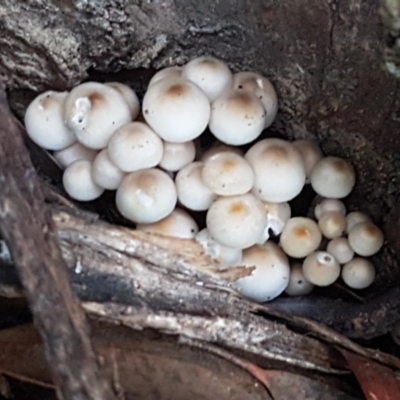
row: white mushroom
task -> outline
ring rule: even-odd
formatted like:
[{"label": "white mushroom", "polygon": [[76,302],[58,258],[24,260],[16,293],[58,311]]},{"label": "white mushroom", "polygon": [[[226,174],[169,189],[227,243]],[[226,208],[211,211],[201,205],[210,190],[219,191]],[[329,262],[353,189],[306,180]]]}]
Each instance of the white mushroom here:
[{"label": "white mushroom", "polygon": [[90,149],[84,146],[79,142],[75,142],[75,143],[68,147],[62,150],[53,152],[53,156],[59,166],[64,169],[70,165],[74,162],[80,160],[85,160],[93,162],[97,155],[99,151],[92,149]]},{"label": "white mushroom", "polygon": [[242,249],[252,246],[256,243],[265,229],[267,218],[262,202],[253,195],[249,193],[237,196],[225,197],[220,197],[212,204],[207,213],[206,222],[207,227],[212,237],[220,243],[225,246]]},{"label": "white mushroom", "polygon": [[186,207],[195,211],[204,211],[208,209],[216,198],[216,195],[202,182],[202,176],[203,162],[194,162],[189,164],[180,170],[176,176],[175,181],[179,202]]},{"label": "white mushroom", "polygon": [[116,90],[106,85],[95,82],[88,82],[77,86],[72,90],[66,99],[64,106],[64,117],[66,124],[75,134],[79,142],[88,148],[97,149],[102,149],[107,147],[110,138],[114,131],[123,125],[131,121],[131,112],[127,103],[121,94]]},{"label": "white mushroom", "polygon": [[261,101],[266,112],[265,128],[269,127],[275,119],[278,109],[278,98],[272,83],[268,79],[257,73],[251,72],[239,72],[233,76],[233,88],[238,89],[242,89],[254,93]]},{"label": "white mushroom", "polygon": [[320,159],[322,159],[323,155],[322,151],[318,145],[315,141],[307,140],[297,140],[292,143],[299,151],[302,157],[305,168],[306,176],[306,183],[310,183],[311,172],[314,167]]},{"label": "white mushroom", "polygon": [[346,226],[347,220],[346,222],[346,217],[339,212],[335,211],[329,211],[331,212],[326,212],[322,214],[318,221],[318,225],[322,233],[326,238],[331,239],[340,237],[345,232]]},{"label": "white mushroom", "polygon": [[229,90],[217,98],[212,104],[209,125],[209,129],[217,139],[226,144],[238,146],[249,143],[257,138],[261,133],[264,128],[266,115],[263,105],[256,95],[250,92],[237,90]]},{"label": "white mushroom", "polygon": [[166,236],[175,237],[183,239],[193,239],[199,231],[198,226],[194,219],[185,211],[176,207],[175,210],[170,214],[166,217],[159,221],[151,224],[138,224],[137,229],[144,232],[157,234]]},{"label": "white mushroom", "polygon": [[356,254],[366,257],[371,256],[378,252],[381,248],[384,242],[384,236],[382,232],[376,225],[371,222],[361,222],[363,223],[356,224],[350,231],[348,235],[349,244]]},{"label": "white mushroom", "polygon": [[316,193],[324,197],[335,199],[343,198],[350,194],[355,184],[355,172],[353,166],[343,159],[336,157],[329,156],[321,159],[314,167],[311,174],[311,184]]},{"label": "white mushroom", "polygon": [[66,148],[76,141],[74,133],[64,124],[62,111],[65,100],[69,92],[46,91],[38,96],[31,102],[26,111],[24,121],[26,130],[29,137],[37,144],[41,147],[50,150],[61,150]]},{"label": "white mushroom", "polygon": [[139,122],[132,122],[121,127],[111,136],[108,147],[108,153],[111,161],[120,169],[125,172],[131,172],[143,169],[155,167],[161,161],[163,154],[163,143],[159,136],[146,124]]},{"label": "white mushroom", "polygon": [[325,199],[318,203],[315,208],[314,213],[314,214],[317,220],[319,220],[324,213],[329,212],[337,212],[344,216],[346,215],[346,208],[343,202],[339,200],[335,199]]},{"label": "white mushroom", "polygon": [[354,289],[364,289],[368,287],[372,284],[375,279],[376,272],[373,264],[369,261],[364,258],[357,257],[352,260],[344,265],[341,274],[342,278],[346,285]]},{"label": "white mushroom", "polygon": [[141,224],[149,224],[159,221],[167,216],[174,210],[177,200],[177,196],[175,186],[171,178],[164,172],[158,169],[152,168],[133,172],[125,176],[117,190],[116,197],[116,206],[120,213],[126,218],[134,222]]},{"label": "white mushroom", "polygon": [[107,149],[103,149],[97,156],[94,161],[92,165],[92,178],[95,183],[99,186],[105,189],[110,190],[116,190],[120,184],[122,180],[125,175],[125,173],[118,168],[110,159],[108,155]]},{"label": "white mushroom", "polygon": [[138,98],[135,92],[132,88],[127,85],[123,84],[119,82],[107,82],[104,84],[113,88],[119,92],[123,97],[128,105],[131,112],[131,118],[132,120],[136,119],[139,114],[140,110],[140,103]]},{"label": "white mushroom", "polygon": [[316,250],[319,246],[322,240],[322,236],[317,224],[309,218],[301,217],[295,217],[288,220],[280,236],[280,244],[284,252],[288,255],[295,258],[302,258],[307,256]]},{"label": "white mushroom", "polygon": [[257,243],[262,244],[266,242],[270,238],[271,232],[277,237],[283,230],[287,221],[291,218],[291,209],[289,203],[275,203],[263,202],[264,206],[267,216],[267,224],[262,235],[259,239]]},{"label": "white mushroom", "polygon": [[173,172],[178,171],[195,160],[195,146],[193,141],[187,141],[189,142],[178,143],[164,142],[164,146],[163,155],[161,160],[159,164],[160,167],[168,171],[172,171]]},{"label": "white mushroom", "polygon": [[234,153],[238,155],[243,156],[243,152],[240,148],[223,144],[219,142],[216,142],[212,147],[207,150],[202,154],[201,153],[200,161],[205,162],[210,158],[217,154],[225,152],[229,152]]},{"label": "white mushroom", "polygon": [[353,259],[354,255],[354,251],[350,246],[347,238],[342,237],[338,237],[333,239],[328,243],[327,248],[328,253],[335,257],[339,264],[344,264],[349,262]]},{"label": "white mushroom", "polygon": [[236,281],[236,286],[239,292],[244,296],[257,302],[264,302],[269,301],[279,296],[287,287],[289,282],[290,270],[289,262],[286,256],[278,246],[272,242],[268,242],[263,245],[257,245],[243,251],[241,266],[242,265],[255,268],[251,275],[240,279]]},{"label": "white mushroom", "polygon": [[160,80],[149,87],[143,99],[143,114],[146,121],[161,138],[167,141],[175,143],[187,142],[196,138],[206,129],[210,116],[210,104],[208,99],[201,89],[191,82],[182,78],[170,78]]},{"label": "white mushroom", "polygon": [[160,70],[154,74],[149,83],[148,86],[149,87],[154,84],[166,78],[177,78],[181,77],[182,73],[182,68],[178,66],[170,66],[172,67],[167,67]]},{"label": "white mushroom", "polygon": [[302,264],[297,262],[293,262],[290,266],[290,271],[289,284],[284,292],[290,296],[300,296],[307,295],[313,291],[314,285],[306,279],[303,273]]},{"label": "white mushroom", "polygon": [[326,252],[322,251],[317,251],[307,256],[303,263],[303,273],[307,280],[316,286],[327,286],[333,283],[337,280],[340,275],[340,265],[333,256]]},{"label": "white mushroom", "polygon": [[86,160],[77,160],[66,168],[63,174],[63,186],[70,197],[79,201],[91,201],[97,199],[104,191],[104,189],[94,183],[91,175],[92,163]]},{"label": "white mushroom", "polygon": [[356,211],[347,214],[346,218],[347,222],[346,233],[348,234],[353,228],[356,225],[363,222],[371,222],[371,218],[366,214],[362,212]]},{"label": "white mushroom", "polygon": [[240,195],[248,192],[252,189],[254,181],[254,174],[251,166],[243,157],[232,152],[222,152],[208,158],[204,163],[202,171],[202,179],[205,185],[214,193],[218,195],[225,196]]},{"label": "white mushroom", "polygon": [[293,145],[286,141],[279,139],[264,139],[253,145],[247,152],[245,158],[253,168],[255,175],[255,181],[253,189],[253,193],[258,196],[261,200],[269,202],[277,203],[290,201],[300,193],[305,183],[305,172],[303,162],[300,153]]},{"label": "white mushroom", "polygon": [[182,72],[182,76],[197,85],[207,96],[211,102],[213,101],[231,86],[232,80],[232,74],[226,63],[221,60],[211,57],[206,57],[204,56],[193,59],[184,66]]}]

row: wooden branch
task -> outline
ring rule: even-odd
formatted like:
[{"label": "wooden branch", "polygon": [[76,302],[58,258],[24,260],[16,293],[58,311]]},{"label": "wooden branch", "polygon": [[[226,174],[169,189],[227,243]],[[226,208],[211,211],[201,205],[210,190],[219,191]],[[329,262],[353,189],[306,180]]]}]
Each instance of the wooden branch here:
[{"label": "wooden branch", "polygon": [[103,377],[88,335],[88,327],[85,315],[78,300],[74,295],[69,284],[66,267],[59,248],[57,236],[48,208],[44,205],[44,199],[37,176],[23,143],[20,133],[8,107],[3,85],[0,81],[0,231],[7,243],[29,300],[36,324],[43,338],[49,363],[52,367],[59,398],[65,399],[78,399],[109,400],[115,398],[110,382]]}]

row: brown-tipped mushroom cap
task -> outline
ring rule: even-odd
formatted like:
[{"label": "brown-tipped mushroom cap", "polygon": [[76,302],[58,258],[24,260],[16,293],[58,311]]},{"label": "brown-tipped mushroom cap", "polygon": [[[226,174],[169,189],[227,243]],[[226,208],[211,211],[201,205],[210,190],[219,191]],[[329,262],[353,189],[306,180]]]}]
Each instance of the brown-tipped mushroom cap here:
[{"label": "brown-tipped mushroom cap", "polygon": [[382,232],[376,225],[371,222],[364,222],[356,225],[351,229],[348,236],[349,244],[356,254],[366,257],[371,256],[378,252],[381,248],[384,242],[384,236]]},{"label": "brown-tipped mushroom cap", "polygon": [[340,266],[334,257],[328,253],[323,251],[317,251],[307,256],[303,263],[303,271],[304,275],[308,281],[317,286],[327,286],[333,283],[337,280],[340,275]]},{"label": "brown-tipped mushroom cap", "polygon": [[322,214],[318,221],[318,225],[322,233],[326,238],[331,239],[340,237],[345,232],[346,226],[347,220],[346,222],[346,217],[339,212],[332,211],[330,212],[326,212]]},{"label": "brown-tipped mushroom cap", "polygon": [[347,214],[346,218],[347,222],[346,233],[348,234],[353,228],[355,226],[360,223],[365,222],[371,222],[371,218],[366,214],[362,212],[358,211],[354,211]]},{"label": "brown-tipped mushroom cap", "polygon": [[369,261],[363,258],[357,257],[352,260],[344,265],[343,267],[341,276],[346,285],[354,289],[364,289],[368,287],[372,284],[375,279],[376,272],[373,264]]},{"label": "brown-tipped mushroom cap", "polygon": [[317,220],[319,220],[324,213],[329,212],[337,212],[344,216],[346,216],[346,208],[343,202],[339,200],[335,199],[325,199],[318,203],[315,207],[314,214]]},{"label": "brown-tipped mushroom cap", "polygon": [[182,67],[176,66],[170,66],[172,67],[167,67],[160,70],[154,74],[150,81],[148,85],[149,87],[154,84],[166,78],[177,78],[181,77],[182,73]]},{"label": "brown-tipped mushroom cap", "polygon": [[306,176],[306,183],[310,183],[311,172],[314,167],[320,159],[322,159],[323,155],[322,151],[318,145],[315,141],[307,140],[297,140],[292,143],[299,151],[302,157],[305,168]]}]

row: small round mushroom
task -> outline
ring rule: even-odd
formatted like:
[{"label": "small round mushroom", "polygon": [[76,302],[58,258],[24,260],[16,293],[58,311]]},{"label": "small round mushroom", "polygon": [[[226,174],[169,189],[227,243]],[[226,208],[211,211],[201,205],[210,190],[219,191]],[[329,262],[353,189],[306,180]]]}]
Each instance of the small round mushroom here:
[{"label": "small round mushroom", "polygon": [[132,122],[121,127],[111,136],[108,147],[108,154],[112,162],[120,169],[125,172],[131,172],[143,169],[154,167],[160,163],[163,155],[163,143],[159,136],[146,124],[139,122]]},{"label": "small round mushroom", "polygon": [[203,183],[202,176],[203,162],[194,162],[189,164],[180,170],[175,177],[175,181],[179,202],[186,207],[195,211],[204,211],[208,209],[217,196]]},{"label": "small round mushroom", "polygon": [[225,246],[242,249],[250,247],[256,243],[265,229],[267,218],[262,202],[253,195],[249,193],[237,196],[221,197],[214,201],[207,213],[206,220],[207,227],[212,237],[220,243]]},{"label": "small round mushroom", "polygon": [[364,289],[368,287],[372,284],[375,279],[376,272],[374,266],[371,262],[364,258],[357,257],[352,260],[343,266],[341,275],[343,280],[348,287],[355,289]]},{"label": "small round mushroom", "polygon": [[303,263],[303,273],[307,280],[316,286],[326,286],[330,285],[336,281],[340,275],[340,265],[332,255],[326,252],[322,251],[318,251],[311,254],[306,257]]},{"label": "small round mushroom", "polygon": [[280,244],[284,252],[289,256],[296,258],[302,258],[307,256],[316,250],[319,246],[322,240],[322,236],[317,224],[312,219],[303,217],[295,217],[288,220],[280,236]]},{"label": "small round mushroom", "polygon": [[179,208],[175,208],[175,210],[170,214],[166,217],[159,221],[151,224],[137,224],[137,230],[149,233],[159,234],[160,235],[179,238],[184,239],[193,239],[199,231],[198,226],[194,219],[185,211]]},{"label": "small round mushroom", "polygon": [[233,88],[244,90],[254,93],[261,101],[266,112],[265,128],[269,127],[275,119],[278,109],[278,98],[272,83],[268,79],[257,73],[251,72],[240,72],[233,75],[233,80],[232,84]]},{"label": "small round mushroom", "polygon": [[339,212],[335,211],[329,211],[331,212],[326,212],[322,214],[318,221],[318,225],[322,233],[326,238],[331,239],[340,237],[345,232],[346,226],[347,220],[346,222],[346,217]]},{"label": "small round mushroom", "polygon": [[68,96],[68,92],[46,91],[38,96],[31,102],[26,111],[24,119],[25,126],[28,136],[37,144],[44,149],[53,150],[61,150],[66,148],[76,141],[75,134],[64,124],[62,111],[65,100]]},{"label": "small round mushroom", "polygon": [[64,117],[66,124],[75,134],[79,142],[88,148],[97,149],[102,149],[107,147],[110,138],[114,131],[123,125],[131,122],[131,112],[127,103],[121,94],[116,90],[109,86],[95,82],[88,82],[77,86],[73,89],[65,100],[64,109]]},{"label": "small round mushroom", "polygon": [[70,197],[76,200],[84,202],[94,200],[101,196],[104,191],[100,186],[96,185],[92,178],[91,172],[92,168],[92,163],[86,160],[77,160],[66,168],[63,174],[63,186]]},{"label": "small round mushroom", "polygon": [[80,160],[86,160],[90,162],[93,162],[97,155],[98,151],[88,148],[84,146],[79,142],[75,142],[70,146],[62,150],[53,152],[53,156],[57,163],[62,169],[66,168],[74,162]]},{"label": "small round mushroom", "polygon": [[200,161],[205,162],[210,158],[217,154],[225,152],[229,152],[234,153],[238,155],[243,156],[243,153],[241,149],[237,147],[231,146],[226,145],[219,142],[216,142],[212,147],[207,150],[202,154],[201,153]]},{"label": "small round mushroom", "polygon": [[366,214],[362,212],[356,211],[347,214],[346,218],[347,222],[346,233],[348,234],[353,228],[356,225],[363,222],[371,222],[371,218]]},{"label": "small round mushroom", "polygon": [[116,190],[120,184],[125,175],[125,173],[118,168],[110,159],[108,155],[107,149],[103,149],[97,156],[94,161],[92,165],[92,178],[95,183],[99,186],[105,189],[110,190]]},{"label": "small round mushroom", "polygon": [[211,110],[209,100],[199,87],[187,80],[182,78],[170,78],[160,80],[149,87],[143,99],[143,114],[146,121],[159,136],[163,139],[170,142],[177,143],[187,142],[196,138],[206,129],[210,116]]},{"label": "small round mushroom", "polygon": [[172,67],[167,67],[160,70],[154,74],[149,83],[148,86],[149,87],[154,84],[166,78],[178,78],[182,76],[182,67],[176,66],[170,66]]},{"label": "small round mushroom", "polygon": [[250,92],[238,90],[230,90],[225,92],[212,103],[211,112],[211,116],[209,122],[209,129],[217,139],[226,144],[235,146],[247,144],[256,139],[261,133],[265,125],[266,114],[263,105],[257,96]]},{"label": "small round mushroom", "polygon": [[212,258],[217,260],[221,263],[222,267],[233,267],[237,266],[241,263],[242,255],[242,250],[240,249],[228,247],[222,245],[212,238],[207,228],[205,228],[196,235],[195,239],[203,248],[206,254]]},{"label": "small round mushroom", "polygon": [[204,184],[214,193],[218,195],[225,196],[240,195],[248,192],[252,189],[254,181],[254,174],[251,166],[243,157],[232,152],[222,152],[208,158],[203,167],[202,172],[202,179]]},{"label": "small round mushroom", "polygon": [[376,225],[371,222],[363,222],[354,226],[350,231],[348,236],[349,244],[356,254],[366,257],[371,256],[377,253],[381,248],[384,242],[384,236],[382,232]]},{"label": "small round mushroom", "polygon": [[344,216],[346,215],[346,208],[343,202],[339,200],[335,199],[325,199],[318,203],[315,208],[314,213],[314,214],[317,220],[319,220],[324,213],[329,212],[337,212]]},{"label": "small round mushroom", "polygon": [[302,157],[305,168],[306,176],[306,183],[310,183],[311,172],[314,167],[320,159],[322,159],[323,155],[322,151],[318,145],[315,141],[307,140],[297,140],[292,143],[299,151]]},{"label": "small round mushroom", "polygon": [[335,199],[343,198],[349,195],[355,184],[355,172],[353,166],[343,159],[336,157],[329,156],[321,159],[314,167],[311,174],[311,184],[316,193],[324,197]]},{"label": "small round mushroom", "polygon": [[109,86],[118,91],[123,97],[128,105],[131,112],[131,120],[135,120],[139,114],[140,110],[140,103],[138,98],[134,90],[127,85],[123,84],[119,82],[106,82],[105,85]]},{"label": "small round mushroom", "polygon": [[164,142],[164,149],[162,158],[159,164],[160,167],[168,171],[174,172],[178,171],[187,165],[194,161],[196,153],[195,149],[195,145],[193,141],[187,141],[189,142],[178,143]]},{"label": "small round mushroom", "polygon": [[211,102],[212,102],[232,85],[232,74],[226,63],[216,58],[203,56],[193,59],[184,66],[182,72],[182,76],[197,85],[204,92]]},{"label": "small round mushroom", "polygon": [[350,246],[347,238],[342,237],[338,237],[333,239],[328,243],[327,248],[328,253],[335,257],[339,264],[345,264],[349,262],[353,259],[354,255],[354,251]]},{"label": "small round mushroom", "polygon": [[288,258],[276,244],[272,242],[268,242],[263,245],[256,245],[243,251],[241,266],[242,265],[255,268],[251,275],[240,279],[236,281],[237,290],[244,296],[257,302],[264,302],[272,300],[280,295],[288,287],[290,272],[290,268]]},{"label": "small round mushroom", "polygon": [[277,237],[283,230],[287,221],[291,218],[291,209],[289,203],[275,203],[263,202],[264,206],[267,216],[267,224],[261,237],[256,244],[262,244],[266,242],[270,238],[271,232]]},{"label": "small round mushroom", "polygon": [[284,292],[290,296],[302,296],[307,295],[311,293],[314,287],[312,283],[307,280],[303,273],[302,264],[297,262],[293,262],[290,266],[290,274],[288,286]]},{"label": "small round mushroom", "polygon": [[177,195],[175,186],[171,178],[164,172],[156,168],[134,171],[125,176],[117,190],[116,195],[116,206],[120,213],[126,218],[139,224],[149,224],[157,222],[169,215],[174,210],[177,200]]},{"label": "small round mushroom", "polygon": [[300,153],[293,145],[286,141],[279,139],[264,139],[253,145],[245,154],[245,158],[250,164],[254,170],[255,178],[253,193],[263,201],[275,203],[287,202],[291,200],[299,194],[304,186],[306,177],[303,162]]}]

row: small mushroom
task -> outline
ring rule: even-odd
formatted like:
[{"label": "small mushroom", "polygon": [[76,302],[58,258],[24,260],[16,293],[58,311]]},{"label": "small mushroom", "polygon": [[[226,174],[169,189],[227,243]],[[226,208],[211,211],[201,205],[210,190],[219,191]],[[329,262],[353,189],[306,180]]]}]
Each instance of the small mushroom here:
[{"label": "small mushroom", "polygon": [[327,286],[333,283],[337,280],[340,275],[340,265],[332,255],[326,252],[322,251],[318,251],[311,254],[306,257],[303,263],[303,273],[307,280],[316,286]]},{"label": "small mushroom", "polygon": [[340,237],[345,232],[346,226],[347,220],[346,222],[346,217],[337,211],[329,211],[331,212],[326,212],[322,214],[318,221],[318,225],[322,233],[326,238],[331,239]]},{"label": "small mushroom", "polygon": [[102,149],[107,147],[110,138],[114,131],[123,125],[131,122],[131,112],[127,103],[121,94],[116,90],[109,86],[95,82],[89,82],[76,86],[67,97],[64,104],[64,117],[66,124],[75,134],[80,143],[89,148],[96,149]]},{"label": "small mushroom", "polygon": [[276,244],[272,242],[268,242],[263,245],[256,245],[243,251],[241,266],[242,265],[255,268],[251,275],[240,279],[236,281],[237,290],[244,296],[257,302],[264,302],[272,300],[280,295],[288,287],[290,272],[290,268],[288,258]]},{"label": "small mushroom", "polygon": [[371,222],[363,222],[355,225],[350,231],[348,235],[349,244],[356,254],[366,257],[371,256],[378,252],[381,248],[384,242],[384,236],[382,232],[376,225]]},{"label": "small mushroom", "polygon": [[85,202],[94,200],[101,196],[104,191],[104,189],[99,186],[93,181],[91,173],[92,167],[92,163],[86,160],[77,160],[66,168],[63,174],[63,178],[62,179],[64,188],[70,197],[76,200]]},{"label": "small mushroom", "polygon": [[243,156],[243,153],[241,149],[237,147],[225,145],[217,141],[212,147],[202,153],[200,159],[203,162],[205,162],[210,158],[217,154],[225,152],[229,152],[234,153],[238,155]]},{"label": "small mushroom", "polygon": [[76,141],[75,134],[64,124],[62,111],[65,100],[68,96],[68,92],[46,91],[38,96],[31,102],[26,111],[24,119],[25,127],[28,135],[36,144],[45,149],[52,150],[61,150],[66,148]]},{"label": "small mushroom", "polygon": [[348,287],[355,289],[364,289],[368,287],[372,284],[375,279],[376,274],[374,265],[369,261],[364,258],[357,257],[352,260],[343,266],[341,275],[343,280]]},{"label": "small mushroom", "polygon": [[108,154],[112,162],[120,169],[125,172],[133,172],[141,169],[152,168],[159,164],[163,155],[163,143],[159,136],[146,124],[139,122],[132,122],[121,127],[113,133],[110,139],[108,147]]},{"label": "small mushroom", "polygon": [[318,203],[315,208],[314,213],[314,214],[317,220],[319,220],[324,213],[329,212],[337,212],[344,216],[346,215],[346,208],[343,202],[339,200],[335,199],[325,199]]},{"label": "small mushroom", "polygon": [[314,287],[312,283],[307,280],[303,273],[302,264],[297,262],[293,262],[290,266],[290,271],[289,284],[284,292],[290,296],[302,296],[307,295],[311,293]]},{"label": "small mushroom", "polygon": [[347,238],[342,237],[338,237],[333,239],[328,243],[327,248],[328,253],[335,257],[339,264],[345,264],[349,262],[353,259],[354,255],[354,251],[350,246]]},{"label": "small mushroom", "polygon": [[291,216],[291,209],[289,203],[275,203],[263,202],[264,206],[267,216],[267,224],[261,237],[256,244],[262,244],[266,242],[270,237],[271,233],[277,237],[283,230],[287,222]]},{"label": "small mushroom", "polygon": [[316,250],[319,246],[322,240],[322,236],[317,224],[312,219],[303,217],[295,217],[288,220],[280,236],[280,244],[284,252],[289,256],[296,258],[302,258],[307,256]]},{"label": "small mushroom", "polygon": [[132,88],[127,85],[123,84],[119,82],[107,82],[104,84],[118,91],[122,96],[125,100],[131,112],[131,120],[135,120],[139,114],[140,110],[140,103],[138,98],[135,92]]},{"label": "small mushroom", "polygon": [[92,149],[90,149],[84,146],[79,142],[75,142],[70,146],[62,150],[56,151],[53,153],[53,157],[61,168],[64,169],[66,168],[74,162],[80,160],[86,160],[90,162],[93,162],[97,155],[99,151]]},{"label": "small mushroom", "polygon": [[120,184],[125,175],[125,173],[118,168],[110,159],[108,155],[107,149],[103,149],[97,156],[94,161],[92,165],[92,178],[95,183],[99,186],[105,189],[110,190],[116,190]]},{"label": "small mushroom", "polygon": [[120,213],[126,218],[139,224],[150,224],[159,221],[167,216],[174,210],[177,200],[177,196],[175,186],[171,178],[164,172],[156,168],[134,171],[125,176],[117,190],[116,197],[116,206]]},{"label": "small mushroom", "polygon": [[322,151],[318,145],[315,141],[307,140],[297,140],[292,143],[299,151],[302,157],[305,168],[306,176],[306,184],[310,183],[310,178],[312,169],[323,156]]},{"label": "small mushroom", "polygon": [[340,199],[349,195],[355,184],[355,172],[353,166],[343,159],[336,157],[329,156],[321,159],[314,167],[311,173],[311,184],[316,193],[324,197],[335,199]]},{"label": "small mushroom", "polygon": [[347,214],[346,218],[347,222],[346,233],[348,234],[353,228],[356,225],[363,222],[371,222],[371,218],[366,214],[362,212],[356,211]]},{"label": "small mushroom", "polygon": [[177,78],[181,77],[182,73],[182,67],[176,66],[170,66],[172,67],[167,67],[160,70],[154,74],[149,83],[148,86],[149,87],[154,84],[166,78]]},{"label": "small mushroom", "polygon": [[213,238],[224,246],[242,249],[247,248],[255,244],[259,239],[265,228],[267,219],[264,207],[261,201],[252,194],[248,193],[239,196],[221,197],[214,201],[207,212],[206,221],[207,228]]},{"label": "small mushroom", "polygon": [[226,144],[235,146],[247,144],[256,139],[261,133],[265,125],[266,114],[263,105],[257,96],[250,92],[237,90],[230,90],[225,92],[212,103],[211,112],[211,116],[209,122],[209,128],[212,133],[217,139]]},{"label": "small mushroom", "polygon": [[178,171],[187,165],[193,162],[196,154],[194,142],[190,141],[181,143],[173,143],[164,141],[164,146],[163,155],[161,160],[159,166],[165,170],[174,172]]}]

